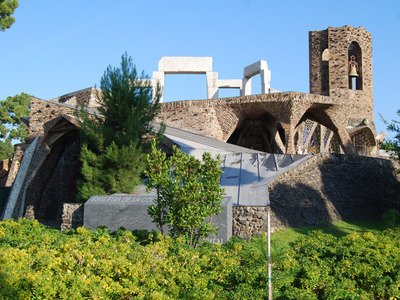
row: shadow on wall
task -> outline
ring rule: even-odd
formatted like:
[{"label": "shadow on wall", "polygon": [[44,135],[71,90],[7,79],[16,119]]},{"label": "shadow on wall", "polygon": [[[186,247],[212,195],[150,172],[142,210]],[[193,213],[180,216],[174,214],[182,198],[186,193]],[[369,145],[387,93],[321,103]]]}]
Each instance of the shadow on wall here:
[{"label": "shadow on wall", "polygon": [[272,193],[270,193],[271,208],[272,212],[272,227],[282,228],[289,227],[318,226],[325,226],[340,219],[337,218],[337,213],[333,207],[327,203],[326,198],[318,189],[304,183],[279,183],[276,184]]},{"label": "shadow on wall", "polygon": [[326,160],[321,166],[320,169],[322,176],[323,192],[335,207],[342,219],[347,221],[356,220],[380,220],[384,212],[391,208],[400,209],[400,183],[397,179],[395,173],[392,163],[388,160],[379,159],[361,156],[331,155],[331,159]]},{"label": "shadow on wall", "polygon": [[271,207],[273,215],[272,226],[276,228],[312,226],[323,226],[340,220],[349,221],[379,220],[384,212],[391,208],[400,209],[400,184],[396,178],[392,164],[386,160],[357,156],[321,154],[312,158],[310,162],[306,162],[307,166],[301,166],[288,174],[277,179],[270,188]]}]

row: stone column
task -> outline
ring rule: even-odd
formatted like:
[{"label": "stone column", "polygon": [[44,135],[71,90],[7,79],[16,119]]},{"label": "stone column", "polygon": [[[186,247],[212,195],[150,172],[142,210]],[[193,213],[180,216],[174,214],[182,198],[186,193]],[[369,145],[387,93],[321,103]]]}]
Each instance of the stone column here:
[{"label": "stone column", "polygon": [[294,139],[296,131],[294,127],[289,125],[282,124],[283,129],[284,127],[285,133],[285,138],[286,150],[285,154],[296,154],[295,144],[295,140]]},{"label": "stone column", "polygon": [[358,154],[346,129],[342,128],[344,129],[339,129],[338,132],[339,141],[345,153],[345,154],[352,155],[358,155]]}]

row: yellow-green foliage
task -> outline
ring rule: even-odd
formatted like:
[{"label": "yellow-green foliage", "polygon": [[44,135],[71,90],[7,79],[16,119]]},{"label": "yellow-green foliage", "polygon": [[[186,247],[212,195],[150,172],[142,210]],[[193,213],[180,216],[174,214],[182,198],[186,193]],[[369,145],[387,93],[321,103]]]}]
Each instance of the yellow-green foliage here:
[{"label": "yellow-green foliage", "polygon": [[[95,231],[79,228],[74,232],[62,233],[57,230],[49,229],[35,221],[21,219],[17,222],[9,220],[0,223],[0,298],[14,299],[45,298],[79,299],[83,298],[100,299],[128,299],[132,297],[158,299],[193,298],[212,299],[221,288],[218,283],[224,280],[230,270],[240,263],[236,260],[234,251],[223,251],[220,245],[206,244],[198,249],[189,248],[182,239],[174,240],[167,236],[160,240],[151,241],[145,246],[140,245],[130,231],[121,230],[114,235],[107,234],[107,229],[100,228]],[[210,286],[210,282],[215,282],[214,287]]]},{"label": "yellow-green foliage", "polygon": [[[0,299],[216,299],[265,299],[268,294],[266,237],[256,238],[251,242],[234,237],[223,246],[204,243],[195,248],[188,246],[183,238],[174,238],[152,234],[145,235],[141,243],[131,231],[120,230],[110,235],[104,227],[94,231],[82,228],[65,233],[45,227],[36,221],[21,219],[17,222],[10,220],[0,222]],[[273,279],[274,299],[400,299],[400,230],[393,229],[375,234],[369,232],[338,237],[320,232],[311,232],[289,245],[282,247],[276,241],[272,243]]]}]

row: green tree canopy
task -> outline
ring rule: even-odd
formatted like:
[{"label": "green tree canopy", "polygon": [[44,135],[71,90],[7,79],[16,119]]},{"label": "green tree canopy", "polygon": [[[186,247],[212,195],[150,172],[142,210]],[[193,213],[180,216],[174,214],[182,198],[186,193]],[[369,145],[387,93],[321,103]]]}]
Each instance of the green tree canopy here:
[{"label": "green tree canopy", "polygon": [[216,234],[216,227],[211,224],[213,215],[219,214],[222,210],[221,203],[224,191],[220,186],[220,177],[221,173],[219,155],[215,161],[212,157],[210,153],[204,153],[201,161],[190,155],[187,155],[174,146],[172,155],[168,159],[165,154],[159,149],[157,149],[155,142],[152,146],[152,152],[146,156],[147,162],[147,168],[145,173],[148,177],[147,184],[147,190],[155,189],[157,193],[155,204],[150,206],[148,212],[153,221],[161,232],[163,232],[163,226],[168,224],[170,232],[173,236],[183,236],[188,244],[196,246],[201,239],[205,239],[211,234]]},{"label": "green tree canopy", "polygon": [[18,0],[0,0],[0,30],[4,32],[6,29],[10,28],[13,23],[15,22],[15,17],[11,16],[19,5]]},{"label": "green tree canopy", "polygon": [[[159,101],[161,94],[159,89],[153,91],[148,79],[143,73],[139,79],[131,58],[125,53],[122,57],[120,68],[108,67],[101,79],[100,86],[100,91],[97,96],[100,106],[98,110],[101,115],[91,115],[82,107],[78,114],[82,141],[81,159],[82,163],[82,179],[78,184],[78,201],[86,201],[93,195],[102,195],[116,193],[131,193],[142,181],[144,166],[143,152],[151,151],[151,137],[157,136],[153,132],[152,121],[158,113],[161,107]],[[156,93],[152,103],[152,92]],[[158,136],[163,132],[160,130]]]},{"label": "green tree canopy", "polygon": [[25,93],[21,93],[12,97],[7,97],[7,99],[0,102],[0,117],[1,121],[0,130],[0,160],[6,159],[11,157],[13,150],[12,141],[26,142],[28,135],[28,129],[26,125],[22,122],[22,117],[29,117],[29,104],[31,96]]}]

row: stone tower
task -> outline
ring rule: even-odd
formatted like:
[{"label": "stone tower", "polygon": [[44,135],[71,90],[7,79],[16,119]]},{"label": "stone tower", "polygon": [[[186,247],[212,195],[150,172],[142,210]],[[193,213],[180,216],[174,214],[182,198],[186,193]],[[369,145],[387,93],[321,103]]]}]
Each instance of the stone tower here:
[{"label": "stone tower", "polygon": [[[372,67],[372,45],[371,34],[362,27],[355,28],[350,26],[335,28],[330,28],[320,31],[309,31],[309,40],[310,72],[310,93],[328,96],[345,100],[348,104],[346,111],[347,116],[341,116],[347,119],[348,126],[357,126],[363,123],[372,125],[374,117],[373,114],[373,90]],[[357,76],[351,76],[350,72],[351,68],[351,61],[356,63],[353,71],[356,71]]]}]

